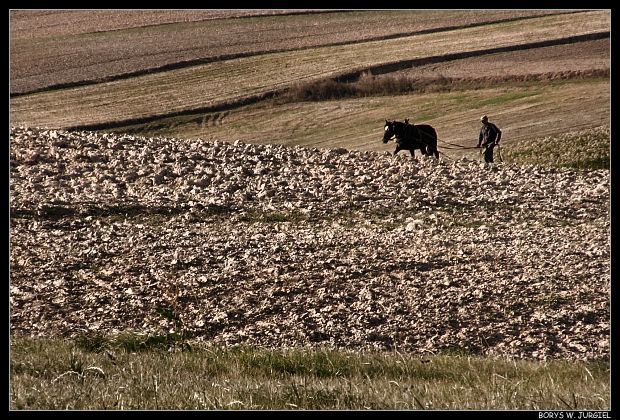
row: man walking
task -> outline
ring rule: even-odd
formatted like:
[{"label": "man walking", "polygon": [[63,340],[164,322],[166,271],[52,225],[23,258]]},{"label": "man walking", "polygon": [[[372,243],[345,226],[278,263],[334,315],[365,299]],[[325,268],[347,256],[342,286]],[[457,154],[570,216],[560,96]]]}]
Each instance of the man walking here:
[{"label": "man walking", "polygon": [[481,122],[483,125],[480,131],[478,144],[477,147],[485,146],[484,157],[486,163],[493,163],[493,151],[494,147],[498,144],[501,138],[502,133],[500,129],[494,124],[488,121],[488,117],[485,115],[481,117]]}]

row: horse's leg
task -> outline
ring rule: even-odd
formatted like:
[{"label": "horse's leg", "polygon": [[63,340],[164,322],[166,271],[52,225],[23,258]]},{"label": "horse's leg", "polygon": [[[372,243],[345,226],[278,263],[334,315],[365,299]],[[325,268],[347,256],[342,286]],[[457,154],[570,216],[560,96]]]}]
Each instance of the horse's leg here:
[{"label": "horse's leg", "polygon": [[428,146],[428,149],[427,149],[429,156],[432,155],[434,155],[438,160],[439,158],[439,154],[438,150],[436,146]]},{"label": "horse's leg", "polygon": [[415,155],[413,147],[412,149],[409,149],[411,156],[415,158]]},{"label": "horse's leg", "polygon": [[395,155],[402,149],[398,146],[396,146],[396,148],[393,154],[394,155]]}]

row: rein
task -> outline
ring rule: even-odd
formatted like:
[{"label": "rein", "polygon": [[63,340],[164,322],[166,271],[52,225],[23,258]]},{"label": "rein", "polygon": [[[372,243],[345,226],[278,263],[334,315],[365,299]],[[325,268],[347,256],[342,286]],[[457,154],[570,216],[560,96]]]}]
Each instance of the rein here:
[{"label": "rein", "polygon": [[[437,138],[437,141],[455,147],[446,147],[444,146],[445,149],[452,150],[460,149],[463,150],[477,149],[477,147],[469,147],[456,144],[448,142],[444,140]],[[423,131],[419,131],[420,137],[434,138],[431,135]],[[398,137],[395,133],[390,140],[394,137]],[[422,140],[421,139],[422,143],[428,144],[425,142],[427,141]],[[414,124],[409,124],[410,126],[414,126]]]},{"label": "rein", "polygon": [[444,148],[451,150],[459,149],[466,150],[471,149],[475,149],[478,147],[468,147],[452,143],[439,139],[437,140],[443,143],[456,147],[445,147],[444,145]]}]

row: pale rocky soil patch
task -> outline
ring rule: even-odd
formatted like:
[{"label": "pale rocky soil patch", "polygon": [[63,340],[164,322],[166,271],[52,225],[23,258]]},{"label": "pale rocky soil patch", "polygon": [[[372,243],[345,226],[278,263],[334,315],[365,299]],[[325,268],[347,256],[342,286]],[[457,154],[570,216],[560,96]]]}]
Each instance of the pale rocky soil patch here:
[{"label": "pale rocky soil patch", "polygon": [[37,336],[109,333],[127,330],[158,335],[182,331],[196,340],[219,344],[246,344],[270,347],[320,345],[357,349],[395,349],[418,353],[454,349],[480,354],[535,358],[603,359],[609,357],[610,299],[610,264],[609,170],[586,171],[501,164],[490,169],[472,160],[440,161],[385,153],[140,137],[122,135],[12,128],[10,136],[10,307],[12,332]]}]

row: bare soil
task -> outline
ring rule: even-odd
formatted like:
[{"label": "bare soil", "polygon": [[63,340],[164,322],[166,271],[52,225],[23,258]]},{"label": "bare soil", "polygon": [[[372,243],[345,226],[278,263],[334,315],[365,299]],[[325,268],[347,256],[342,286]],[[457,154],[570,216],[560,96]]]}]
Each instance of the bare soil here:
[{"label": "bare soil", "polygon": [[200,10],[14,10],[10,12],[11,37],[15,39],[25,39],[53,37],[119,30],[149,26],[227,18],[278,15],[303,12],[303,10],[205,10]]},{"label": "bare soil", "polygon": [[392,73],[390,75],[404,76],[416,79],[435,79],[450,78],[458,81],[477,80],[487,78],[495,78],[493,80],[516,81],[532,79],[533,75],[540,75],[549,80],[561,78],[565,75],[587,75],[599,70],[610,70],[610,39],[601,39],[570,44],[520,50],[449,61],[417,67]]},{"label": "bare soil", "polygon": [[456,350],[482,355],[531,358],[608,359],[610,348],[610,257],[609,172],[501,165],[490,168],[469,159],[449,162],[380,153],[157,138],[12,128],[11,133],[10,329],[14,334],[73,337],[129,331],[152,335],[183,334],[188,339],[226,345],[241,344],[280,348],[319,345],[353,349],[399,350],[417,354]]},{"label": "bare soil", "polygon": [[[439,11],[335,12],[327,15],[317,14],[252,18],[261,11],[129,11],[52,11],[48,12],[16,11],[11,13],[10,52],[10,93],[23,93],[55,85],[97,80],[182,63],[191,64],[199,60],[210,60],[256,54],[271,51],[293,50],[324,45],[348,43],[457,26],[463,26],[508,19],[557,13],[549,11],[495,11],[480,13],[472,11]],[[231,16],[246,16],[246,19],[223,19]],[[263,14],[286,14],[286,12],[264,11]]]}]

